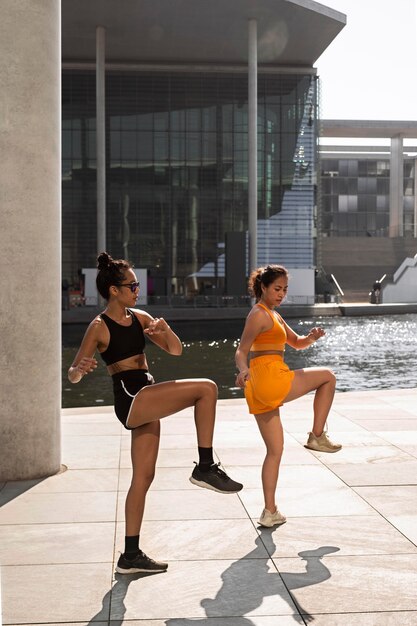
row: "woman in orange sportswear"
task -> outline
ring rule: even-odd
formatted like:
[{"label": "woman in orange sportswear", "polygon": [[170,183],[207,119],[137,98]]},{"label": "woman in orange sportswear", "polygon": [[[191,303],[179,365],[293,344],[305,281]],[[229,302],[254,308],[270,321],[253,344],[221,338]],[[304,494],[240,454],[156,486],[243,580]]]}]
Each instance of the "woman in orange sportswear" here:
[{"label": "woman in orange sportswear", "polygon": [[333,452],[340,450],[341,445],[333,443],[324,430],[326,422],[333,400],[336,380],[332,371],[327,368],[308,368],[291,371],[284,361],[284,353],[286,344],[297,350],[308,348],[326,333],[322,328],[313,327],[307,336],[300,336],[292,330],[275,310],[285,298],[288,287],[288,272],[284,267],[277,265],[267,265],[252,272],[249,281],[249,290],[256,299],[256,303],[248,315],[235,358],[239,372],[236,379],[236,384],[243,388],[250,413],[254,414],[262,437],[266,446],[266,455],[262,470],[262,481],[265,504],[259,523],[263,526],[269,527],[284,523],[286,519],[276,507],[275,495],[283,446],[283,431],[280,419],[279,408],[285,403],[300,397],[311,391],[315,391],[314,406],[314,422],[305,447],[318,451]]}]

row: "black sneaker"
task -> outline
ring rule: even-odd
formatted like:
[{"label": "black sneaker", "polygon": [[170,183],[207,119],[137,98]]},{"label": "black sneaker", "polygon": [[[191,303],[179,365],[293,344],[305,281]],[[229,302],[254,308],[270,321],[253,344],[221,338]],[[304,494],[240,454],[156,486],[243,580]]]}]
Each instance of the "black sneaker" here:
[{"label": "black sneaker", "polygon": [[148,573],[154,573],[166,571],[168,567],[167,563],[155,561],[139,550],[139,554],[132,559],[128,559],[125,555],[122,554],[119,559],[116,568],[116,572],[123,574]]},{"label": "black sneaker", "polygon": [[220,463],[216,464],[212,463],[208,472],[202,472],[197,464],[192,473],[190,478],[190,482],[200,487],[206,488],[221,493],[235,493],[240,491],[243,487],[243,485],[233,480],[219,467]]}]

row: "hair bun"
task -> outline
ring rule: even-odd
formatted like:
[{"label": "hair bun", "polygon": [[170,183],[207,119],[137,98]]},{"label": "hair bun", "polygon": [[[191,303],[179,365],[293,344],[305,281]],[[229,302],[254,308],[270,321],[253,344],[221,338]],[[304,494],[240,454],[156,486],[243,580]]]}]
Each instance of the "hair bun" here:
[{"label": "hair bun", "polygon": [[97,258],[97,266],[99,270],[101,270],[108,269],[111,265],[113,261],[112,257],[106,252],[101,252]]}]

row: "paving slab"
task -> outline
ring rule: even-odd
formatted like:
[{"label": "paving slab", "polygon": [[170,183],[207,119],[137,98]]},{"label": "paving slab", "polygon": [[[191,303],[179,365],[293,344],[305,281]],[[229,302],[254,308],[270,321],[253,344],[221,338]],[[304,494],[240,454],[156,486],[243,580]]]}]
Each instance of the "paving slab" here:
[{"label": "paving slab", "polygon": [[[311,431],[313,423],[312,411],[310,416],[299,418],[301,417],[286,416],[283,408],[281,418],[285,431],[291,433],[304,433],[305,440],[307,437],[307,433]],[[364,429],[362,426],[353,422],[346,417],[338,416],[333,416],[328,421],[328,425],[329,433],[341,433],[345,431],[354,432],[360,432]]]},{"label": "paving slab", "polygon": [[[165,467],[168,468],[183,467],[191,470],[194,466],[192,461],[197,460],[195,445],[189,448],[168,449],[160,449],[158,455],[157,464],[157,468],[161,468]],[[120,468],[125,467],[123,460],[124,460],[123,455],[124,451],[122,449],[121,463]],[[129,467],[131,467],[130,459],[129,461]]]},{"label": "paving slab", "polygon": [[[122,577],[116,574],[116,583],[112,590],[111,619],[156,619],[222,617],[226,620],[231,617],[258,615],[292,615],[298,612],[280,576],[269,559],[241,559],[236,561],[219,560],[211,561],[194,560],[187,562],[172,562],[167,573],[142,577],[139,584],[133,584],[135,577]],[[150,597],[157,597],[159,602],[149,602]]]},{"label": "paving slab", "polygon": [[[279,474],[279,493],[286,488],[294,488],[313,489],[319,484],[323,487],[327,488],[344,486],[344,482],[339,477],[333,473],[328,471],[326,467],[321,464],[313,465],[292,465],[289,464],[281,466]],[[245,486],[245,490],[259,488],[261,481],[261,468],[258,466],[241,466],[227,465],[227,469],[231,476],[242,482]]]},{"label": "paving slab", "polygon": [[101,523],[90,523],[24,524],[0,525],[0,563],[11,566],[53,564],[103,562],[112,562],[114,554],[114,522],[103,522]]},{"label": "paving slab", "polygon": [[[386,463],[397,463],[405,461],[412,461],[416,458],[411,454],[392,445],[387,444],[380,446],[349,446],[343,445],[343,448],[336,454],[331,454],[319,453],[315,454],[316,459],[334,470],[333,465],[343,465],[358,464],[362,465],[368,469],[370,465],[377,465],[381,464],[385,466]],[[390,468],[384,467],[385,471]]]},{"label": "paving slab", "polygon": [[397,444],[400,449],[410,455],[416,458],[417,458],[417,445],[411,445],[401,444]]},{"label": "paving slab", "polygon": [[42,493],[68,493],[91,492],[117,491],[118,485],[119,468],[111,469],[95,469],[73,470],[66,470],[45,479],[29,481],[9,481],[1,493],[0,502],[4,499],[12,499],[20,495],[25,491],[30,491],[30,495]]},{"label": "paving slab", "polygon": [[412,542],[417,546],[417,512],[413,515],[390,515],[388,519],[393,526],[394,527]]},{"label": "paving slab", "polygon": [[[101,564],[90,563],[82,564],[51,565],[47,564],[28,566],[7,566],[2,568],[3,625],[22,623],[27,624],[73,622],[80,620],[89,621],[97,612],[98,607],[102,606],[103,600],[111,589],[112,569],[112,563]],[[109,618],[108,611],[101,618]]]},{"label": "paving slab", "polygon": [[313,614],[314,626],[415,626],[417,623],[417,612],[411,611],[402,611],[395,612],[381,611],[380,612],[336,614],[321,615]]},{"label": "paving slab", "polygon": [[357,425],[372,431],[413,431],[417,430],[417,418],[398,418],[382,419],[381,416],[370,419],[369,416],[365,418],[356,418],[353,420]]},{"label": "paving slab", "polygon": [[[266,559],[270,555],[263,541],[259,540],[258,532],[250,519],[247,517],[243,519],[234,519],[232,524],[221,519],[172,521],[168,524],[164,521],[144,521],[141,531],[141,540],[149,552],[156,558],[162,558],[166,561],[192,561],[199,557],[205,560],[235,560],[242,557]],[[121,521],[117,526],[116,545],[122,546],[124,538],[124,525]],[[408,543],[404,538],[404,543]]]},{"label": "paving slab", "polygon": [[5,504],[1,509],[0,524],[25,524],[29,522],[37,524],[48,523],[66,523],[111,521],[115,519],[117,492],[91,493],[31,493],[26,492],[19,497]]},{"label": "paving slab", "polygon": [[386,517],[393,515],[412,515],[417,513],[417,486],[413,485],[409,486],[405,485],[398,486],[392,485],[391,486],[359,487],[355,487],[354,491],[364,499],[382,515]]},{"label": "paving slab", "polygon": [[[224,466],[228,468],[232,466],[252,466],[261,467],[265,454],[265,449],[261,447],[258,446],[249,448],[238,448],[228,449],[221,447],[216,447],[215,451],[217,458],[221,461]],[[281,467],[288,465],[320,465],[320,461],[310,454],[309,451],[302,446],[296,441],[294,446],[289,443],[293,438],[288,434],[285,444],[281,463]]]},{"label": "paving slab", "polygon": [[[147,496],[145,513],[147,519],[151,521],[200,520],[218,519],[229,520],[247,518],[247,514],[237,494],[221,494],[194,486],[194,490],[186,489],[180,490],[150,491]],[[124,520],[124,509],[125,493],[119,494],[118,514],[117,521]]]},{"label": "paving slab", "polygon": [[279,557],[287,557],[307,551],[320,544],[323,540],[323,528],[326,529],[326,543],[339,548],[335,556],[385,554],[413,554],[417,556],[417,546],[397,531],[390,522],[380,516],[372,515],[373,516],[319,517],[291,517],[287,523],[273,529],[259,528],[260,536],[265,548],[270,556]]},{"label": "paving slab", "polygon": [[62,461],[69,469],[96,469],[119,468],[120,445],[121,439],[119,435],[103,436],[97,437],[93,435],[84,435],[74,436],[70,435],[62,439]]},{"label": "paving slab", "polygon": [[[403,420],[415,419],[414,413],[403,408],[399,408],[391,405],[379,403],[371,412],[369,409],[369,405],[361,406],[356,405],[339,407],[336,412],[356,423],[360,423],[362,420],[372,422],[380,420],[385,420],[391,423]],[[372,430],[372,426],[370,423],[370,427]]]},{"label": "paving slab", "polygon": [[375,434],[387,442],[400,448],[401,449],[405,449],[410,446],[417,446],[417,430],[402,430],[398,431],[388,430],[383,431],[376,431]]},{"label": "paving slab", "polygon": [[[277,626],[277,617],[279,620],[279,626],[293,626],[296,624],[306,624],[301,616],[295,615],[291,615],[255,616],[251,615],[250,619],[246,617],[232,617],[228,616],[226,621],[224,617],[213,617],[193,618],[189,619],[181,617],[177,618],[171,618],[167,620],[123,620],[123,626],[222,626]],[[114,622],[110,621],[110,626],[121,626],[120,620]],[[78,626],[78,624],[74,624],[73,626]]]},{"label": "paving slab", "polygon": [[[413,559],[407,555],[391,554],[388,558],[384,555],[348,556],[344,557],[326,556],[306,556],[302,563],[299,559],[273,559],[286,585],[296,602],[301,614],[311,615],[321,613],[396,611],[406,610],[417,611],[417,570]],[[325,547],[316,549],[316,553],[325,552]]]},{"label": "paving slab", "polygon": [[[346,430],[342,432],[338,432],[336,437],[333,434],[330,426],[328,433],[331,439],[340,443],[341,443],[344,448],[351,447],[386,446],[388,442],[383,436],[384,433],[374,433],[362,428],[358,430],[357,425],[351,430]],[[303,446],[306,442],[306,432],[291,432],[292,436]],[[309,454],[319,455],[321,454],[310,450]],[[328,453],[324,453],[327,458]]]},{"label": "paving slab", "polygon": [[398,463],[394,462],[389,463],[389,470],[383,463],[375,464],[366,463],[360,464],[331,465],[332,471],[350,486],[358,486],[405,485],[417,485],[417,461],[410,456],[410,460]]},{"label": "paving slab", "polygon": [[103,421],[102,419],[94,421],[90,419],[88,422],[82,420],[81,416],[69,420],[62,424],[62,434],[64,437],[71,436],[84,436],[88,435],[94,437],[105,436],[120,435],[122,426],[114,417],[108,414]]},{"label": "paving slab", "polygon": [[[288,517],[302,517],[309,516],[313,517],[334,516],[369,515],[376,514],[372,507],[347,486],[339,486],[331,488],[322,488],[319,483],[314,487],[304,487],[278,488],[277,495],[277,504],[280,510]],[[263,496],[261,488],[255,489],[245,488],[240,497],[246,509],[253,518],[257,519],[263,510]]]},{"label": "paving slab", "polygon": [[[84,621],[76,622],[59,622],[59,624],[51,624],[50,622],[46,623],[40,623],[36,626],[91,626],[91,621],[89,620],[88,622]],[[109,626],[109,621],[94,621],[94,626]],[[25,624],[10,624],[7,626],[28,626]],[[121,626],[120,621],[116,622],[117,626]]]}]

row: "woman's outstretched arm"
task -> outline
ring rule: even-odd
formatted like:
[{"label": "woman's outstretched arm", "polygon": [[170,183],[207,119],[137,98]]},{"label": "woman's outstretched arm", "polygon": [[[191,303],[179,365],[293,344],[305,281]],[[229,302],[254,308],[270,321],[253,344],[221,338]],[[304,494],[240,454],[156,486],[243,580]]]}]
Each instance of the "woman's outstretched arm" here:
[{"label": "woman's outstretched arm", "polygon": [[307,348],[314,344],[317,340],[325,335],[324,329],[317,327],[312,328],[308,334],[302,336],[295,333],[287,323],[280,316],[283,323],[285,327],[287,334],[287,344],[293,348],[297,350],[302,350]]},{"label": "woman's outstretched arm", "polygon": [[97,362],[94,356],[94,354],[98,346],[98,333],[101,320],[96,318],[89,326],[84,336],[79,349],[75,357],[73,362],[68,371],[68,378],[71,383],[78,383],[85,375],[94,371],[97,366]]}]

